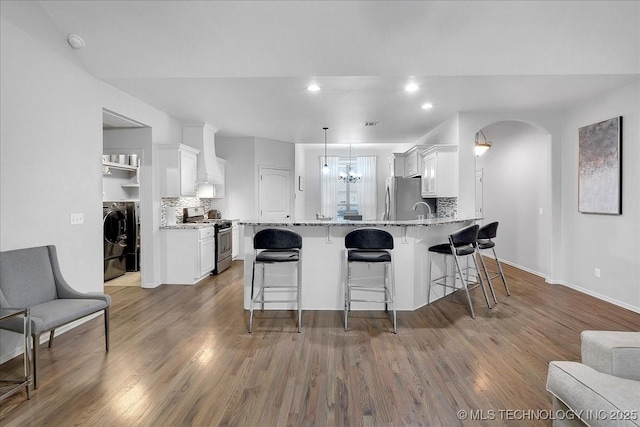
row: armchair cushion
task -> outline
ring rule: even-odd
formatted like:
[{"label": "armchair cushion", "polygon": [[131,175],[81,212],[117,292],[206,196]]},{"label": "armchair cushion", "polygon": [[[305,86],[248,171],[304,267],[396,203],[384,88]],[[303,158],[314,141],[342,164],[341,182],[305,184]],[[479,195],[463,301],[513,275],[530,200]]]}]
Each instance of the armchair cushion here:
[{"label": "armchair cushion", "polygon": [[571,411],[573,416],[554,419],[553,426],[640,426],[640,332],[600,331],[583,331],[581,335],[582,347],[582,363],[566,361],[550,361],[547,382],[547,390],[552,394],[554,410]]},{"label": "armchair cushion", "polygon": [[583,331],[581,334],[581,349],[582,363],[586,364],[597,371],[618,377],[640,381],[640,332],[600,331]]},{"label": "armchair cushion", "polygon": [[[613,420],[607,415],[634,411],[640,415],[640,382],[617,377],[599,372],[586,365],[577,362],[561,361],[550,362],[547,385],[547,389],[562,402],[585,423],[590,426],[640,425],[637,417],[633,420]],[[597,413],[606,414],[606,417],[597,416]]]}]

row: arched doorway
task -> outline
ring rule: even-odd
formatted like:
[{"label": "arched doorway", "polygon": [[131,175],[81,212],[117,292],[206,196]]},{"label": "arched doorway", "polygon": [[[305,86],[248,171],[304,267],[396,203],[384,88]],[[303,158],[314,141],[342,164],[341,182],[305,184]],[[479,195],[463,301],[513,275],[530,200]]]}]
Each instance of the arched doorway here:
[{"label": "arched doorway", "polygon": [[547,131],[531,124],[520,121],[509,120],[492,123],[480,129],[492,143],[492,147],[484,154],[476,157],[476,177],[480,177],[481,181],[476,180],[476,203],[480,203],[483,217],[485,223],[499,221],[500,225],[498,235],[501,259],[508,263],[517,267],[545,277],[549,276],[551,269],[551,261],[550,257],[552,244],[551,227],[551,136]]}]

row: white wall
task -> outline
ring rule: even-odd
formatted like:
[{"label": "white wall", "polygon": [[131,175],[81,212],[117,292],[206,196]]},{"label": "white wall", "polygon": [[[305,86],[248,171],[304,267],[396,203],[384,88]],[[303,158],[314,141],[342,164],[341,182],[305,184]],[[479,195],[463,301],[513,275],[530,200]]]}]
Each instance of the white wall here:
[{"label": "white wall", "polygon": [[[101,170],[102,142],[102,107],[99,101],[99,89],[95,80],[81,67],[52,51],[7,20],[3,14],[1,29],[1,73],[1,131],[0,227],[2,231],[0,250],[51,244],[57,245],[62,271],[69,283],[81,291],[102,291],[102,174]],[[71,226],[69,215],[73,213],[84,213],[84,224]]]},{"label": "white wall", "polygon": [[476,168],[483,170],[483,215],[485,224],[495,221],[499,222],[496,252],[501,259],[511,264],[543,276],[549,271],[549,250],[551,238],[546,225],[544,213],[550,210],[549,157],[550,142],[548,133],[522,122],[509,121],[495,123],[482,129],[485,135],[493,144],[490,150],[476,158]]},{"label": "white wall", "polygon": [[456,114],[443,122],[419,139],[412,145],[435,145],[439,144],[448,145],[458,145],[459,141],[459,118],[458,114]]},{"label": "white wall", "polygon": [[216,156],[226,159],[225,201],[227,208],[222,212],[225,217],[236,219],[251,219],[255,218],[256,207],[254,193],[255,177],[256,173],[254,168],[255,160],[255,137],[216,137]]},{"label": "white wall", "polygon": [[[85,292],[99,292],[103,290],[102,174],[101,169],[103,144],[102,109],[106,108],[152,127],[153,143],[181,141],[182,127],[178,121],[138,100],[92,77],[77,61],[76,54],[36,2],[3,2],[0,30],[0,124],[0,230],[0,247],[2,251],[33,246],[52,244],[57,246],[62,272],[67,280],[75,289]],[[153,153],[149,146],[144,151],[144,163],[141,175],[149,190],[142,213],[144,224],[143,235],[149,238],[151,247],[144,261],[143,284],[150,287],[159,284],[159,220],[160,198],[154,187]],[[3,334],[0,358],[14,352],[19,340],[7,339]],[[70,226],[70,213],[84,213],[84,224]]]},{"label": "white wall", "polygon": [[[640,174],[638,166],[640,162],[640,84],[636,83],[586,101],[564,113],[562,128],[562,253],[563,263],[560,283],[573,287],[631,309],[640,312],[640,184]],[[578,213],[577,186],[578,128],[617,116],[623,116],[622,151],[622,215],[599,215]],[[601,279],[594,276],[594,268],[601,268]]]}]

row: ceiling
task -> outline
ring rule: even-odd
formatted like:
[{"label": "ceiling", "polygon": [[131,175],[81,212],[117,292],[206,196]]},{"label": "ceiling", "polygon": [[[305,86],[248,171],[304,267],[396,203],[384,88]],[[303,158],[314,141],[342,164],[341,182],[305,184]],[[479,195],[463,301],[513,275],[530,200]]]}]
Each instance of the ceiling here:
[{"label": "ceiling", "polygon": [[[322,143],[324,126],[329,127],[329,143],[411,143],[457,112],[489,112],[562,108],[636,81],[640,73],[640,2],[556,1],[488,2],[284,1],[200,2],[172,1],[42,1],[40,5],[65,39],[70,33],[81,35],[87,46],[73,53],[92,75],[183,121],[206,121],[219,129],[218,136],[253,136],[300,143]],[[403,89],[409,81],[418,84],[419,90],[410,94]],[[322,88],[317,93],[305,90],[313,82]],[[426,101],[435,105],[430,111],[419,108]],[[378,122],[377,126],[365,126],[364,122]]]}]

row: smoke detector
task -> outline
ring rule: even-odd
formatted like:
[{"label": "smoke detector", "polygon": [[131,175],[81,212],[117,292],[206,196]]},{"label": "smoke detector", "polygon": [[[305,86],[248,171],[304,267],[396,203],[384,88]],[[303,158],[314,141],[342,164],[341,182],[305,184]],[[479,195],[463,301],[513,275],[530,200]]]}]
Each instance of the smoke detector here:
[{"label": "smoke detector", "polygon": [[85,47],[85,43],[83,39],[79,36],[75,34],[69,34],[67,41],[68,41],[69,45],[75,49],[81,49],[81,48]]}]

